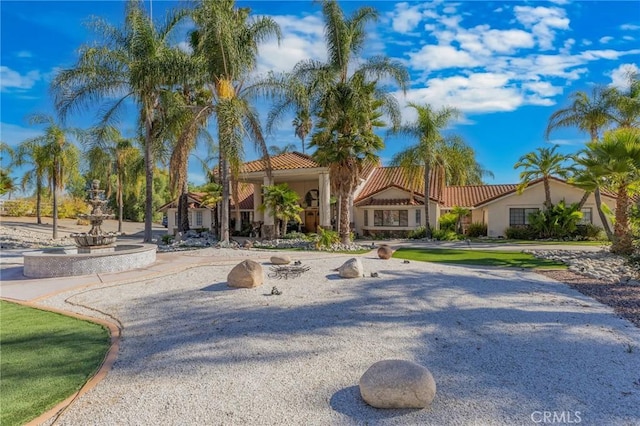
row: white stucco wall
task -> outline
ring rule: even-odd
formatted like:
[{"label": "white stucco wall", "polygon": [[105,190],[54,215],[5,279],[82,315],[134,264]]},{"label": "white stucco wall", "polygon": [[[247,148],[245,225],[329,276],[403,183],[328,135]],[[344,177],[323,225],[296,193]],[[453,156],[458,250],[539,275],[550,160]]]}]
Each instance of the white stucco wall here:
[{"label": "white stucco wall", "polygon": [[[482,220],[476,220],[477,217],[482,218],[482,210],[486,211],[486,217],[488,228],[488,236],[495,237],[504,235],[505,229],[509,227],[509,208],[537,208],[542,209],[545,200],[544,185],[540,183],[526,188],[522,194],[512,194],[505,197],[478,209],[475,209],[473,213],[473,222]],[[584,193],[582,190],[571,185],[552,180],[550,186],[552,203],[555,204],[564,199],[567,205],[580,201]],[[592,221],[594,225],[602,227],[602,223],[597,213],[595,201],[592,193],[587,200],[583,208],[592,208]],[[603,196],[602,201],[613,211],[615,208],[615,200],[608,197]]]},{"label": "white stucco wall", "polygon": [[[189,224],[192,229],[202,228],[206,228],[211,229],[213,224],[213,211],[208,209],[195,209],[191,208],[193,209],[189,209]],[[168,233],[174,235],[177,229],[176,218],[177,208],[167,208],[167,224],[168,222],[167,231]],[[202,212],[202,225],[196,225],[196,212]]]}]

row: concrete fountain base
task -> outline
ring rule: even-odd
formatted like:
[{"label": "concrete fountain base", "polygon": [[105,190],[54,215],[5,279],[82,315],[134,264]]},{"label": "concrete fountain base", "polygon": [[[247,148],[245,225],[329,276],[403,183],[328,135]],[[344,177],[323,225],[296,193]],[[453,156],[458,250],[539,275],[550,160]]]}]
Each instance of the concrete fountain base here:
[{"label": "concrete fountain base", "polygon": [[117,245],[109,251],[94,251],[87,253],[79,252],[77,247],[49,249],[24,254],[24,266],[23,275],[32,278],[45,278],[86,275],[99,273],[118,272],[144,267],[155,262],[157,245],[153,244],[140,244],[136,245]]}]

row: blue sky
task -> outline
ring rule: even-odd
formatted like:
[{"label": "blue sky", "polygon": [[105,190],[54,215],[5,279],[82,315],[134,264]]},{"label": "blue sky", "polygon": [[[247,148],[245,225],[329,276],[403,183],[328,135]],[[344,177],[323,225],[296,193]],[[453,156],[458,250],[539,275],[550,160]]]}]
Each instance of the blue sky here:
[{"label": "blue sky", "polygon": [[[447,132],[459,134],[476,150],[478,161],[496,176],[485,180],[490,184],[518,182],[518,172],[513,166],[520,156],[546,144],[559,143],[562,152],[571,153],[581,149],[588,136],[572,130],[554,132],[550,141],[545,141],[543,135],[549,116],[556,110],[567,105],[569,93],[578,90],[589,90],[594,84],[623,86],[625,70],[640,70],[640,4],[636,1],[558,1],[549,2],[482,1],[446,2],[341,1],[347,13],[363,5],[373,5],[380,13],[379,23],[368,27],[368,40],[362,58],[381,53],[404,62],[411,74],[411,86],[406,95],[396,93],[401,106],[408,101],[456,107],[464,114]],[[92,40],[92,33],[82,24],[93,14],[117,24],[123,20],[124,1],[2,1],[0,5],[1,26],[0,87],[0,138],[13,147],[26,138],[40,134],[40,129],[28,126],[24,117],[35,112],[54,113],[48,87],[55,71],[75,63],[77,47]],[[275,40],[262,44],[258,72],[290,70],[299,60],[311,58],[323,60],[325,53],[320,6],[309,1],[240,1],[238,5],[250,7],[256,14],[272,16],[282,27],[283,37],[279,47]],[[268,140],[269,145],[299,144],[288,117]],[[380,154],[385,164],[394,153],[415,141],[386,137],[386,147]],[[87,126],[95,121],[97,109],[72,116],[69,125]],[[179,2],[154,0],[153,16],[161,18],[167,8],[176,7]],[[190,167],[190,181],[201,184],[204,172],[194,159]],[[123,133],[133,134],[133,125],[132,121],[122,123]],[[414,118],[410,109],[404,109],[403,116],[406,121]],[[256,158],[253,149],[247,146],[246,159]],[[262,117],[266,117],[266,106],[260,106]],[[130,107],[130,115],[135,116],[136,108]]]}]

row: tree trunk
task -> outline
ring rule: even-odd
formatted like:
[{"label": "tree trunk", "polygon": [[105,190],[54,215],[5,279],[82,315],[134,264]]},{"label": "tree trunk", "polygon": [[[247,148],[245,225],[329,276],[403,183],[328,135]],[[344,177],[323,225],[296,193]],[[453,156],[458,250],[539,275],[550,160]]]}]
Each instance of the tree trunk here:
[{"label": "tree trunk", "polygon": [[41,179],[37,177],[36,188],[36,208],[37,224],[42,224],[41,213],[41,208],[42,190],[42,186]]},{"label": "tree trunk", "polygon": [[120,176],[118,176],[117,184],[118,214],[118,232],[120,233],[122,232],[123,214],[123,185],[122,180]]},{"label": "tree trunk", "polygon": [[281,235],[282,237],[286,236],[287,230],[288,221],[283,219],[282,221],[281,228]]},{"label": "tree trunk", "polygon": [[551,196],[550,185],[549,180],[546,176],[543,180],[545,195],[545,205],[546,209],[550,209],[552,207]]},{"label": "tree trunk", "polygon": [[579,205],[578,209],[581,210],[584,206],[585,205],[588,198],[591,193],[591,191],[584,191],[584,193],[579,203]]},{"label": "tree trunk", "polygon": [[232,194],[234,201],[235,230],[235,231],[239,232],[242,230],[241,217],[240,207],[239,192],[239,182],[235,179],[231,179],[232,190]]},{"label": "tree trunk", "polygon": [[350,244],[350,237],[349,216],[349,212],[348,208],[349,198],[345,194],[341,194],[340,199],[340,227],[339,225],[340,233],[340,237],[341,243],[346,245]]},{"label": "tree trunk", "polygon": [[53,210],[52,214],[53,218],[53,239],[58,239],[58,216],[57,193],[57,184],[58,186],[57,178],[57,174],[55,170],[52,177],[53,187]]},{"label": "tree trunk", "polygon": [[424,207],[425,213],[424,215],[425,219],[426,237],[431,239],[432,235],[432,231],[430,226],[429,207],[430,180],[430,169],[429,165],[425,162],[424,175],[424,183],[425,187],[424,192]]},{"label": "tree trunk", "polygon": [[597,186],[594,193],[596,204],[596,208],[598,212],[600,218],[605,232],[609,241],[613,241],[613,234],[610,227],[606,217],[602,209],[602,203],[600,194],[600,190]]},{"label": "tree trunk", "polygon": [[611,249],[611,252],[616,254],[629,255],[633,253],[633,245],[631,233],[629,227],[628,221],[629,199],[627,191],[627,184],[621,184],[618,189],[615,215],[616,219],[614,227],[614,237]]},{"label": "tree trunk", "polygon": [[222,155],[220,163],[221,180],[222,188],[222,200],[220,222],[220,242],[229,243],[229,203],[230,199],[229,180],[229,176],[228,163],[226,158]]},{"label": "tree trunk", "polygon": [[184,181],[178,198],[177,227],[177,231],[181,233],[187,232],[190,228],[188,214],[188,185],[186,181]]},{"label": "tree trunk", "polygon": [[145,147],[144,152],[145,174],[145,214],[144,237],[144,242],[149,244],[152,240],[152,227],[153,205],[153,155],[152,146],[153,134],[152,111],[145,111]]}]

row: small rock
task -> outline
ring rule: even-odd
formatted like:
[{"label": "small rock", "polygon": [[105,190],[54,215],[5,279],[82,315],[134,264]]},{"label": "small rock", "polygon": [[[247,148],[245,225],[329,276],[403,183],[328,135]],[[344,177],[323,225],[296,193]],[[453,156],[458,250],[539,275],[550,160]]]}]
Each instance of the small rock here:
[{"label": "small rock", "polygon": [[271,291],[271,295],[280,295],[283,293],[275,286],[273,286]]},{"label": "small rock", "polygon": [[270,258],[271,263],[275,265],[286,265],[290,263],[291,263],[291,259],[289,256],[285,255],[275,255]]},{"label": "small rock", "polygon": [[250,240],[246,240],[243,244],[243,248],[248,249],[249,249],[253,248],[253,244]]},{"label": "small rock", "polygon": [[428,369],[415,363],[404,360],[383,360],[374,364],[364,373],[359,382],[360,393],[366,403],[377,408],[424,408],[430,405],[436,395],[436,382]]},{"label": "small rock", "polygon": [[378,248],[377,253],[379,258],[382,259],[387,260],[391,258],[393,254],[393,250],[388,245],[384,244]]},{"label": "small rock", "polygon": [[340,277],[345,278],[356,278],[364,276],[364,269],[361,260],[357,258],[351,258],[344,263],[338,270]]}]

